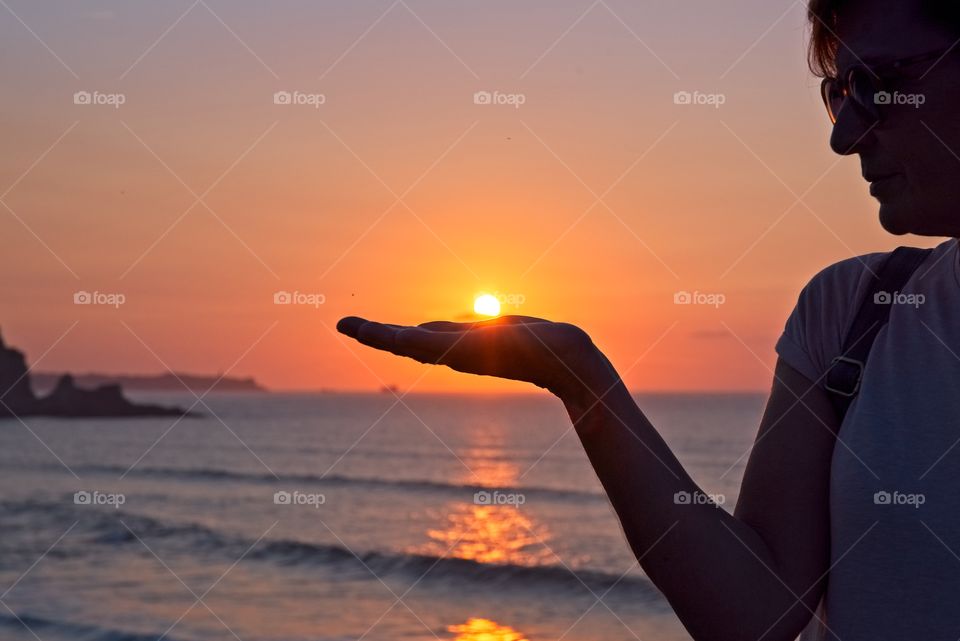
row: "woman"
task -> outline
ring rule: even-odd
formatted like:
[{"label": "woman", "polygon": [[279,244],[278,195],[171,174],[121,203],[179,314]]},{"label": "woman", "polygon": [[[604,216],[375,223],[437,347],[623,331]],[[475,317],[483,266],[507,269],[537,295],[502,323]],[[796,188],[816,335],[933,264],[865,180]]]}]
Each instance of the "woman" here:
[{"label": "woman", "polygon": [[347,317],[337,329],[366,345],[465,372],[529,381],[561,398],[593,466],[616,511],[633,552],[696,640],[791,641],[804,629],[838,639],[956,640],[960,634],[960,447],[960,300],[960,116],[960,11],[947,2],[916,0],[811,0],[808,12],[812,26],[811,67],[822,75],[825,101],[834,126],[830,144],[838,154],[858,154],[872,195],[880,202],[880,223],[891,233],[950,237],[929,255],[894,300],[916,303],[890,305],[889,321],[876,337],[856,398],[841,418],[825,377],[886,254],[876,253],[841,261],[818,273],[803,290],[776,348],[779,357],[770,396],[748,464],[734,515],[699,501],[676,501],[675,494],[701,492],[631,397],[613,366],[579,327],[516,315],[478,323],[431,322],[410,328]]}]

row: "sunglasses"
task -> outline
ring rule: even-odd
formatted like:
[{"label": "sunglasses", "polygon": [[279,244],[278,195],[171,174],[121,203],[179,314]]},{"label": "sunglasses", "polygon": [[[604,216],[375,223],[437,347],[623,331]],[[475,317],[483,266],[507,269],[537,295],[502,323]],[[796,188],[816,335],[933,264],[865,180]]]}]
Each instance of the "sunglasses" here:
[{"label": "sunglasses", "polygon": [[[890,103],[888,88],[891,82],[903,76],[904,69],[924,62],[937,61],[948,54],[953,48],[900,59],[878,65],[868,66],[864,64],[854,65],[838,77],[825,77],[821,84],[821,95],[832,124],[836,123],[840,112],[850,98],[860,114],[867,116],[873,124],[882,121],[882,107]],[[922,80],[933,67],[932,64],[920,78]]]}]

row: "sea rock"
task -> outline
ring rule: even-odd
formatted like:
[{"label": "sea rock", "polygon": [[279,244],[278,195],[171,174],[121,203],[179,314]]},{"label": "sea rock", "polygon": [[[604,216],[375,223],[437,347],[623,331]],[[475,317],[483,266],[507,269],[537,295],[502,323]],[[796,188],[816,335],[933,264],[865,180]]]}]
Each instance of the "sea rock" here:
[{"label": "sea rock", "polygon": [[180,408],[134,403],[125,398],[120,385],[102,385],[92,389],[84,389],[77,387],[72,376],[68,374],[61,377],[54,388],[48,395],[39,397],[34,394],[24,354],[18,350],[6,346],[0,334],[0,417],[48,416],[61,417],[122,417],[145,416],[196,416],[196,414]]}]

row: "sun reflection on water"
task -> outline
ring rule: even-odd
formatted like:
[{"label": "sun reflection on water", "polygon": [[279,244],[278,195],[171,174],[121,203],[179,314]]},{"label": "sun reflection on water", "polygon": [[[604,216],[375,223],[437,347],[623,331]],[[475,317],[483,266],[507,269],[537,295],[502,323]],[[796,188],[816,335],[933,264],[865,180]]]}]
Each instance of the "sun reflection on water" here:
[{"label": "sun reflection on water", "polygon": [[[475,501],[449,503],[437,517],[443,524],[426,531],[429,541],[411,550],[416,553],[465,559],[483,563],[531,566],[548,564],[556,560],[547,544],[551,536],[546,526],[535,521],[527,509],[508,504],[479,504]],[[516,463],[511,461],[506,451],[504,428],[502,424],[491,422],[478,425],[471,433],[472,446],[461,453],[461,459],[464,463],[466,474],[457,480],[462,484],[490,488],[501,488],[504,493],[522,493],[522,489],[517,487],[520,471]]]},{"label": "sun reflection on water", "polygon": [[529,641],[526,636],[508,626],[501,625],[491,620],[480,618],[470,618],[466,623],[448,626],[447,630],[457,635],[453,641]]},{"label": "sun reflection on water", "polygon": [[430,541],[416,551],[422,554],[442,555],[485,563],[494,563],[530,566],[546,564],[554,557],[545,544],[550,535],[545,527],[536,523],[518,508],[507,506],[475,505],[463,503],[452,504],[446,516],[447,521],[444,528],[427,530]]},{"label": "sun reflection on water", "polygon": [[503,488],[511,486],[517,482],[520,475],[520,470],[516,463],[509,459],[501,447],[494,445],[479,447],[472,447],[459,455],[465,466],[462,470],[462,475],[456,479],[460,484]]}]

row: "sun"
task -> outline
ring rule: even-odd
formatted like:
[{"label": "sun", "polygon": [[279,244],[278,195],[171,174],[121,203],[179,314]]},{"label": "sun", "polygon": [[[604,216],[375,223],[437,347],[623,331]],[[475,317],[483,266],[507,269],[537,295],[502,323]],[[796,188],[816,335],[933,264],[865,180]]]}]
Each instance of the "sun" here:
[{"label": "sun", "polygon": [[500,302],[496,297],[490,294],[481,294],[474,300],[474,312],[480,315],[494,317],[500,315]]}]

